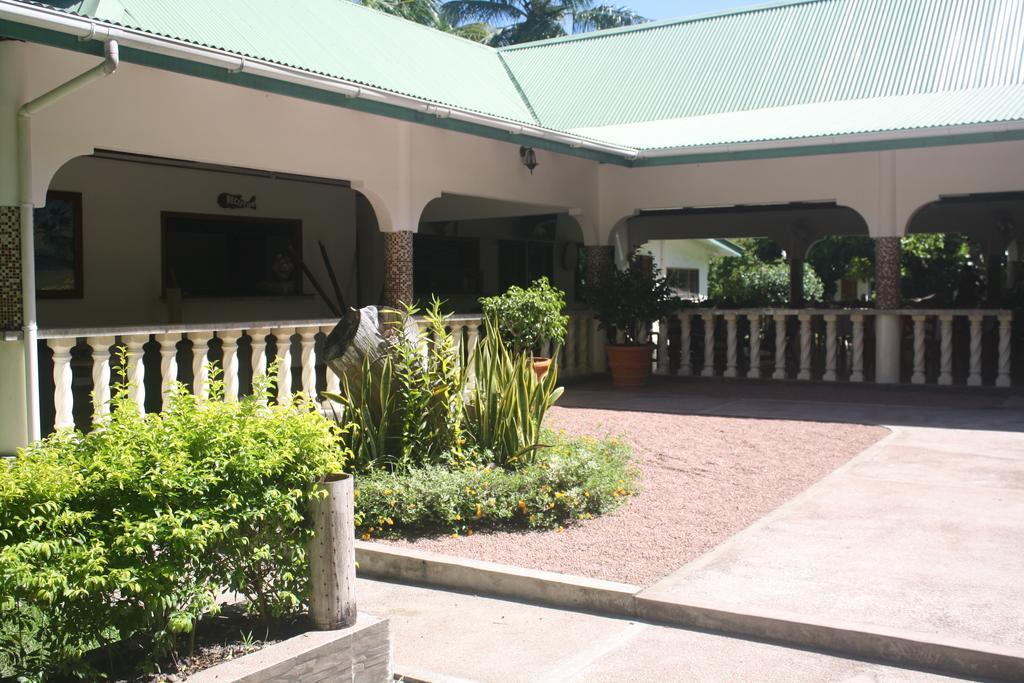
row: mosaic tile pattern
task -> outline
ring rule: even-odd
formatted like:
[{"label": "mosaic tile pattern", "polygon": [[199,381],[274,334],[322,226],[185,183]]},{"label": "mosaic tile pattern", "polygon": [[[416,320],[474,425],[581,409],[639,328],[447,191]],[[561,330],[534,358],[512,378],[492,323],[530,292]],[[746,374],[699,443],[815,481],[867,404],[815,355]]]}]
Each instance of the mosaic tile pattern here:
[{"label": "mosaic tile pattern", "polygon": [[591,284],[596,284],[600,279],[601,274],[608,264],[613,258],[613,248],[610,246],[585,246],[584,249],[585,254],[584,273],[586,283]]},{"label": "mosaic tile pattern", "polygon": [[409,231],[383,233],[384,261],[384,280],[383,305],[387,307],[397,307],[403,303],[411,303],[413,299],[413,233]]},{"label": "mosaic tile pattern", "polygon": [[20,223],[20,207],[0,206],[0,330],[19,330],[23,324],[23,316],[21,290]]},{"label": "mosaic tile pattern", "polygon": [[875,242],[875,277],[876,305],[878,309],[895,309],[900,308],[902,303],[900,270],[901,256],[901,246],[900,237],[876,237]]}]

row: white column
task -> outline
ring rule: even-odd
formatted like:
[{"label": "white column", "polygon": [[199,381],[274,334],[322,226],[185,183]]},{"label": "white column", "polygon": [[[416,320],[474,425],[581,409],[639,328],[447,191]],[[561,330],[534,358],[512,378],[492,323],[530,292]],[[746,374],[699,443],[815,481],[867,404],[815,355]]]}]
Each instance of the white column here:
[{"label": "white column", "polygon": [[181,332],[156,335],[156,340],[159,345],[162,410],[166,410],[169,405],[170,396],[178,375],[177,357],[177,344],[182,338]]},{"label": "white column", "polygon": [[834,314],[825,314],[824,318],[826,326],[826,343],[825,370],[823,376],[823,381],[836,381],[837,377],[837,316]]},{"label": "white column", "polygon": [[806,381],[811,379],[811,344],[812,340],[811,329],[811,314],[807,312],[800,312],[798,315],[800,326],[800,366],[797,379]]},{"label": "white column", "polygon": [[913,324],[913,372],[911,380],[912,384],[924,384],[926,379],[925,370],[925,329],[926,315],[916,314],[912,316]]},{"label": "white column", "polygon": [[467,375],[472,375],[473,367],[473,357],[479,338],[481,321],[477,320],[468,324],[466,328],[466,340],[465,338],[467,366],[466,369]]},{"label": "white column", "polygon": [[775,367],[771,379],[782,380],[786,379],[786,346],[787,336],[786,325],[787,317],[785,313],[777,312],[773,314],[775,332]]},{"label": "white column", "polygon": [[51,339],[46,342],[53,352],[53,370],[55,415],[54,430],[74,429],[71,357],[70,351],[77,341],[73,338],[68,339]]},{"label": "white column", "polygon": [[968,381],[967,382],[968,386],[982,386],[982,365],[981,361],[982,351],[982,331],[983,315],[979,312],[973,312],[968,317],[970,324],[970,361]]},{"label": "white column", "polygon": [[209,375],[208,364],[209,348],[208,344],[212,336],[212,332],[199,331],[186,334],[186,338],[190,339],[192,343],[193,394],[198,397],[205,398],[209,396]]},{"label": "white column", "polygon": [[939,315],[940,327],[940,373],[938,379],[938,384],[946,386],[952,385],[953,381],[952,369],[953,337],[953,314],[949,313],[943,313]]},{"label": "white column", "polygon": [[93,413],[97,416],[103,416],[109,414],[110,408],[110,377],[111,373],[110,354],[110,349],[115,340],[113,336],[88,337],[87,342],[92,350],[92,361]]},{"label": "white column", "polygon": [[277,372],[277,402],[281,404],[289,402],[291,394],[292,375],[291,368],[291,336],[294,332],[295,328],[274,328],[273,333],[275,340],[275,357],[278,363]]},{"label": "white column", "polygon": [[239,370],[237,332],[226,331],[217,333],[222,343],[222,370],[224,401],[229,402],[236,402],[239,397]]},{"label": "white column", "polygon": [[145,375],[143,359],[143,345],[149,341],[149,334],[124,337],[123,341],[128,353],[127,366],[128,395],[136,404],[140,413],[145,413],[145,387],[144,383]]},{"label": "white column", "polygon": [[1008,312],[1000,312],[998,315],[999,327],[999,344],[998,371],[996,383],[996,387],[1011,387],[1011,381],[1010,375],[1011,353],[1012,313]]},{"label": "white column", "polygon": [[750,362],[746,377],[749,379],[757,379],[761,378],[760,358],[761,348],[761,315],[758,310],[748,314],[749,324],[750,346]]},{"label": "white column", "polygon": [[[340,394],[341,390],[340,379],[329,367],[326,370],[326,385],[325,390],[330,393],[336,394]],[[319,330],[328,336],[333,329],[333,326],[326,326]]]},{"label": "white column", "polygon": [[[252,370],[252,377],[255,378],[266,374],[267,370],[266,339],[270,332],[269,328],[255,328],[246,331],[251,340]],[[266,405],[268,400],[268,396],[257,396],[256,399],[259,404]]]},{"label": "white column", "polygon": [[900,382],[901,315],[888,309],[887,311],[880,311],[876,314],[874,327],[876,351],[875,382],[883,384],[894,384]]},{"label": "white column", "polygon": [[668,317],[658,320],[658,349],[657,370],[658,374],[665,375],[669,374],[670,370],[670,361],[668,351],[668,341],[669,319]]},{"label": "white column", "polygon": [[715,329],[715,314],[710,311],[706,311],[701,314],[704,324],[704,366],[701,375],[705,377],[710,377],[714,376],[714,351]]},{"label": "white column", "polygon": [[590,324],[592,344],[591,345],[591,366],[593,372],[604,372],[607,368],[607,360],[605,351],[606,341],[606,335],[605,330],[601,329],[599,320],[596,317],[591,319]]},{"label": "white column", "polygon": [[724,376],[728,378],[735,378],[737,375],[737,314],[734,312],[726,312],[724,316],[727,328],[727,342],[726,367]]},{"label": "white column", "polygon": [[316,380],[315,336],[319,328],[315,327],[304,327],[297,330],[300,337],[300,355],[302,391],[312,399],[317,399]]},{"label": "white column", "polygon": [[863,382],[865,378],[864,375],[864,314],[860,313],[855,313],[850,316],[852,328],[852,357],[850,382]]},{"label": "white column", "polygon": [[680,362],[678,374],[682,376],[690,376],[692,372],[691,341],[691,317],[690,313],[684,311],[677,314],[680,324]]}]

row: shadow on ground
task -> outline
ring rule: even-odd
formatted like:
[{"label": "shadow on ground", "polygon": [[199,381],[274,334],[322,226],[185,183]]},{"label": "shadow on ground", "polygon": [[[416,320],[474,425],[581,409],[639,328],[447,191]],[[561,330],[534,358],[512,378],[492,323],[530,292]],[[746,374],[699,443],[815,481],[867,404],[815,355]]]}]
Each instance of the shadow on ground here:
[{"label": "shadow on ground", "polygon": [[1024,391],[987,388],[882,386],[866,385],[664,377],[652,377],[648,385],[636,390],[617,389],[606,379],[594,379],[570,384],[559,405],[565,407],[696,415],[934,428],[1015,432],[1024,432]]}]

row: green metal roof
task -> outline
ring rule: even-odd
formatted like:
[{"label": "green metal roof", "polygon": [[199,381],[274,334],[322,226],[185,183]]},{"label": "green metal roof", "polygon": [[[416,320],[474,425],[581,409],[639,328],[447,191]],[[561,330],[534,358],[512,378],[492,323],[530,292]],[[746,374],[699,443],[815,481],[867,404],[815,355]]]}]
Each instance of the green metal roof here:
[{"label": "green metal roof", "polygon": [[[344,0],[102,0],[78,0],[65,9],[70,12],[162,36],[347,80],[438,103],[528,123],[537,123],[494,49]],[[33,4],[58,5],[54,2]]]},{"label": "green metal roof", "polygon": [[680,149],[680,155],[702,154],[723,145],[794,140],[894,131],[918,131],[970,124],[1024,122],[1024,0],[799,0],[556,39],[496,50],[340,0],[54,0],[41,4],[137,30],[371,86],[447,106],[565,132],[637,150]]},{"label": "green metal roof", "polygon": [[502,49],[502,56],[541,121],[550,126],[567,130],[793,106],[815,102],[837,102],[997,86],[1024,85],[1024,3],[1019,0],[810,0],[646,25]]}]

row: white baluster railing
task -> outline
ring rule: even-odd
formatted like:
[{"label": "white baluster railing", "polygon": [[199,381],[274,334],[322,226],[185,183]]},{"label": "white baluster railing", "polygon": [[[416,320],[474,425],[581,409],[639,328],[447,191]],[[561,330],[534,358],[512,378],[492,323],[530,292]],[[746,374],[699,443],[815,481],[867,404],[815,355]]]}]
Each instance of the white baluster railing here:
[{"label": "white baluster railing", "polygon": [[[869,376],[865,356],[873,331],[867,320],[876,316],[876,311],[867,309],[723,309],[691,308],[676,314],[680,324],[678,376],[694,374],[689,360],[692,343],[702,344],[703,360],[698,374],[704,377],[734,377],[784,379],[790,376],[787,371],[788,321],[795,317],[798,323],[796,378],[802,380],[865,382]],[[1011,385],[1012,317],[1011,311],[982,309],[960,310],[905,309],[889,312],[899,315],[906,323],[904,329],[911,333],[909,366],[903,376],[915,384],[980,386],[985,383],[1006,388]],[[715,325],[720,316],[725,320],[725,368],[721,373],[715,366],[716,342],[720,344]],[[774,367],[770,369],[759,367],[764,344],[774,345]],[[960,357],[967,372],[954,379],[954,357]],[[698,316],[703,322],[703,334],[695,333],[691,322]],[[741,358],[746,353],[750,360],[745,376],[741,371]],[[963,334],[956,335],[956,319],[964,322]],[[748,321],[746,337],[740,334],[744,318]],[[768,318],[774,322],[770,328],[761,323]],[[994,348],[995,358],[985,358]],[[658,370],[664,370],[659,354]]]},{"label": "white baluster railing", "polygon": [[[335,320],[313,320],[128,328],[40,330],[40,337],[53,353],[39,355],[47,365],[39,371],[52,376],[54,384],[53,412],[55,428],[68,428],[86,411],[76,410],[76,368],[86,360],[78,382],[92,387],[91,414],[104,415],[109,409],[112,346],[124,346],[128,353],[125,370],[130,397],[142,412],[146,405],[164,404],[181,368],[192,374],[193,390],[202,395],[208,390],[207,369],[212,355],[217,358],[223,377],[225,400],[236,400],[252,376],[266,373],[268,337],[275,340],[278,369],[278,400],[286,400],[290,393],[292,372],[300,373],[302,391],[314,397],[317,390],[317,339],[333,330]],[[670,375],[673,357],[678,357],[677,375],[715,377],[716,321],[725,318],[725,377],[786,379],[787,320],[795,316],[799,322],[799,379],[862,382],[871,377],[864,357],[870,341],[868,319],[877,315],[874,310],[774,309],[715,310],[697,308],[678,312],[679,339],[669,335],[670,319],[659,322],[657,370]],[[904,329],[912,332],[911,365],[904,375],[916,384],[1007,387],[1011,384],[1012,312],[1004,310],[910,310],[893,311],[907,323]],[[589,312],[573,310],[559,370],[566,379],[605,371],[605,332]],[[470,357],[482,333],[480,316],[456,316],[451,320],[465,358]],[[774,346],[774,367],[760,367],[761,352],[765,345]],[[326,390],[339,393],[341,384],[333,372],[326,372]],[[155,355],[149,369],[160,376],[147,379],[142,355],[147,351]],[[703,356],[694,372],[693,346],[703,337]],[[300,353],[291,359],[291,335],[298,333]],[[251,357],[250,369],[239,363],[240,345]],[[164,400],[147,400],[147,386]],[[703,322],[702,336],[692,321],[699,316]],[[746,373],[741,372],[743,356],[750,358]]]}]

